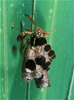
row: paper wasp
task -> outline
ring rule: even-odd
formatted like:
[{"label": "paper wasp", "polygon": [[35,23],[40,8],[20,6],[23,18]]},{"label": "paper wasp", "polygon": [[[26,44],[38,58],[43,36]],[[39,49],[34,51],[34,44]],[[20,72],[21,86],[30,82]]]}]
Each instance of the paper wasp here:
[{"label": "paper wasp", "polygon": [[24,16],[28,18],[32,23],[33,24],[35,25],[37,29],[36,30],[28,29],[23,29],[27,32],[23,32],[18,35],[17,40],[17,41],[21,40],[26,37],[26,34],[30,34],[31,35],[36,37],[34,38],[38,37],[36,38],[43,37],[45,38],[45,36],[50,35],[48,33],[55,31],[53,30],[49,32],[45,31],[36,24],[36,23],[32,18],[32,17],[27,14],[24,14]]}]

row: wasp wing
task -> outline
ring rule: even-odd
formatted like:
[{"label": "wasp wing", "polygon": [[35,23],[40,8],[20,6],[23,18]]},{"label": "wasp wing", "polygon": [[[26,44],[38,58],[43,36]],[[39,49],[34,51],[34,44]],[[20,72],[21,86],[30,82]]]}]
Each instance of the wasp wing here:
[{"label": "wasp wing", "polygon": [[24,16],[28,18],[38,29],[39,27],[36,23],[32,18],[32,17],[27,14],[24,14]]},{"label": "wasp wing", "polygon": [[50,33],[56,30],[53,30],[46,33]]}]

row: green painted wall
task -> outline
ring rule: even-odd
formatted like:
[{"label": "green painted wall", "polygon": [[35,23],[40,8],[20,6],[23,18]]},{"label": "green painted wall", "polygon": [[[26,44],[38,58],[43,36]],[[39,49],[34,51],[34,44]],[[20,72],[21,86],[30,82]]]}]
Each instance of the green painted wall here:
[{"label": "green painted wall", "polygon": [[[26,100],[27,98],[30,100],[74,100],[74,70],[74,30],[74,19],[73,21],[74,13],[74,0],[0,0],[0,100]],[[24,17],[24,13],[26,13],[33,17],[34,19],[40,27],[47,31],[51,31],[51,30],[55,29],[55,32],[49,33],[51,34],[47,37],[46,37],[48,42],[49,42],[56,53],[56,58],[52,63],[50,67],[49,74],[51,85],[51,87],[49,88],[41,89],[37,89],[35,85],[34,81],[31,81],[28,85],[28,89],[27,87],[27,83],[22,80],[21,73],[22,57],[20,53],[20,46],[21,44],[15,40],[17,36],[20,32],[21,31],[16,29],[20,29],[20,22],[22,21],[24,30],[25,29],[27,28],[31,28],[31,24],[29,20],[28,19]],[[16,50],[15,53],[12,49],[15,44],[16,48]],[[12,23],[14,23],[14,27],[12,30],[11,27]],[[32,28],[36,28],[34,27],[32,26]]]}]

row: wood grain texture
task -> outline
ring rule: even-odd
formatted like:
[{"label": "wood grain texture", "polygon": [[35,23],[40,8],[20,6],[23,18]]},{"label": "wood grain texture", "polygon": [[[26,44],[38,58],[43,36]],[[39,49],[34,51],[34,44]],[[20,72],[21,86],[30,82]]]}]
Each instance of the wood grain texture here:
[{"label": "wood grain texture", "polygon": [[[74,64],[74,23],[73,17],[74,15],[73,10],[74,12],[74,1],[72,0],[42,0],[17,0],[1,0],[0,3],[0,23],[1,21],[0,28],[0,99],[3,100],[27,100],[25,99],[32,100],[53,100],[57,99],[62,100],[73,100],[74,98],[74,78],[73,74]],[[35,85],[34,81],[32,81],[28,84],[22,80],[21,74],[22,58],[21,54],[20,53],[20,43],[16,41],[16,38],[17,36],[20,32],[21,31],[16,29],[20,29],[20,24],[21,20],[23,24],[23,29],[29,29],[32,27],[34,30],[35,28],[35,27],[31,25],[30,21],[26,18],[24,16],[25,13],[28,14],[34,18],[39,27],[43,28],[44,30],[49,32],[50,31],[55,29],[55,32],[50,33],[49,37],[46,37],[47,40],[54,50],[55,50],[56,54],[56,59],[52,62],[51,67],[50,65],[51,70],[49,70],[49,74],[51,85],[51,86],[52,87],[48,88],[37,89]],[[11,27],[12,23],[14,23],[14,27],[12,30]],[[15,51],[13,51],[13,46],[17,46],[16,47]],[[72,89],[70,88],[72,85]],[[69,96],[70,95],[70,98],[68,98]],[[73,82],[72,80],[73,78]]]}]

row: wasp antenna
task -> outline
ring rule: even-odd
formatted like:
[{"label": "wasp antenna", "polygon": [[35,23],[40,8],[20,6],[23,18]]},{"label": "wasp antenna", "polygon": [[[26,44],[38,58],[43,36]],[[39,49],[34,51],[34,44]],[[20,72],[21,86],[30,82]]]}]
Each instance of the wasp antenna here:
[{"label": "wasp antenna", "polygon": [[48,33],[55,31],[56,30],[51,30],[53,31],[49,31]]}]

